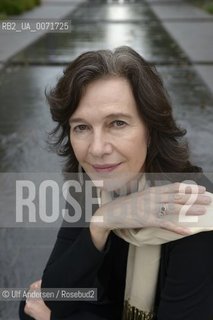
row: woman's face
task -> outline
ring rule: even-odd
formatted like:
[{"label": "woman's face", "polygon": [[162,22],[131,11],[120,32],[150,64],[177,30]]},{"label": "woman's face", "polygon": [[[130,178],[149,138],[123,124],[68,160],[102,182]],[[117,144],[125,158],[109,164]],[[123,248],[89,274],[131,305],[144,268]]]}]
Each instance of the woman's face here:
[{"label": "woman's face", "polygon": [[123,78],[114,77],[97,80],[88,85],[82,98],[81,99],[77,109],[70,119],[70,139],[76,157],[80,164],[92,180],[103,180],[105,188],[109,190],[115,190],[127,184],[135,178],[139,172],[143,171],[144,164],[147,153],[147,147],[148,133],[145,125],[139,116],[134,98],[131,88],[127,80]]}]

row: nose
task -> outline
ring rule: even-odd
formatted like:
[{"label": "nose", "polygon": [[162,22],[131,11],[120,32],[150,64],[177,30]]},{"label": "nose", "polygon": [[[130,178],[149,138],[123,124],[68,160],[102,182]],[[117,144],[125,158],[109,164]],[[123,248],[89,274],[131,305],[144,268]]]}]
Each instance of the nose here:
[{"label": "nose", "polygon": [[106,154],[110,154],[112,151],[112,145],[109,138],[107,134],[102,132],[99,130],[95,132],[93,132],[89,148],[89,153],[94,157],[102,157]]}]

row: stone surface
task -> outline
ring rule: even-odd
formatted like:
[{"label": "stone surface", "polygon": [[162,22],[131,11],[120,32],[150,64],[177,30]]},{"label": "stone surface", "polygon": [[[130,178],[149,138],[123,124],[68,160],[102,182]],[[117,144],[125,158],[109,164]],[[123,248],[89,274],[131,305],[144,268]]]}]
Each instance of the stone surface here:
[{"label": "stone surface", "polygon": [[203,80],[212,92],[213,92],[213,64],[209,65],[201,65],[197,64],[193,67],[195,67],[195,69],[199,74]]},{"label": "stone surface", "polygon": [[212,33],[213,27],[213,22],[180,22],[182,23],[174,22],[163,22],[163,24],[170,34],[172,35],[187,54],[190,59],[194,64],[199,63],[213,63],[213,31]]},{"label": "stone surface", "polygon": [[[45,31],[36,31],[35,33],[23,31],[19,33],[15,31],[2,31],[2,28],[0,28],[0,63],[4,63],[22,49],[27,46],[31,44],[42,36],[47,32]],[[66,2],[66,5],[61,5],[59,1],[55,2],[55,4],[50,6],[51,5],[45,3],[41,6],[37,7],[30,11],[19,16],[10,17],[14,20],[17,19],[27,22],[31,19],[37,20],[42,19],[56,19],[59,21],[67,16],[68,13],[72,11],[80,4],[85,0],[79,0],[78,2],[76,1]]]},{"label": "stone surface", "polygon": [[213,15],[211,15],[198,8],[188,5],[180,3],[173,3],[157,1],[149,1],[150,6],[155,14],[160,20],[165,29],[179,45],[181,47],[193,64],[195,69],[212,92],[213,74],[211,71],[213,64]]},{"label": "stone surface", "polygon": [[190,23],[190,20],[201,20],[199,19],[206,20],[212,20],[213,22],[213,16],[209,14],[198,8],[192,6],[185,3],[179,3],[175,2],[171,4],[170,2],[164,2],[160,3],[156,2],[151,2],[150,4],[156,15],[162,20],[168,19],[175,20],[173,19],[188,20]]}]

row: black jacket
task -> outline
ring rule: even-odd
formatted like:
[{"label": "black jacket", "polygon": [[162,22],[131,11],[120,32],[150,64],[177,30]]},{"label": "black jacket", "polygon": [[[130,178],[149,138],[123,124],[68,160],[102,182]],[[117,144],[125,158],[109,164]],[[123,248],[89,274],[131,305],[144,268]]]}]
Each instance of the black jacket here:
[{"label": "black jacket", "polygon": [[[62,227],[59,231],[56,243],[43,274],[42,283],[42,288],[98,288],[98,301],[90,302],[83,301],[79,302],[73,301],[66,302],[62,301],[46,301],[51,311],[51,320],[96,320],[100,319],[121,320],[122,316],[128,248],[128,244],[111,232],[103,252],[96,249],[91,239],[88,226],[81,228],[76,226],[72,228]],[[155,303],[157,320],[213,320],[213,232],[203,232],[195,235],[161,245],[161,257]],[[207,186],[207,190],[213,192],[212,184],[205,178],[199,183]],[[20,305],[20,316],[21,320],[32,318],[23,316],[23,304]]]}]

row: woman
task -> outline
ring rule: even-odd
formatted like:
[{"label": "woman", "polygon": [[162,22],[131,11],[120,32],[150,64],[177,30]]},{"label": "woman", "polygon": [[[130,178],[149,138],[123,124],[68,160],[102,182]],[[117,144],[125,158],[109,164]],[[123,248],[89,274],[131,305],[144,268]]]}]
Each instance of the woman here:
[{"label": "woman", "polygon": [[[52,116],[57,125],[52,134],[57,137],[55,148],[59,154],[66,157],[65,172],[78,172],[83,191],[75,196],[84,214],[80,222],[73,225],[65,222],[59,232],[55,246],[43,274],[42,281],[34,283],[29,290],[33,291],[35,287],[52,288],[97,288],[98,301],[59,301],[27,300],[23,314],[23,304],[20,310],[20,319],[31,319],[26,314],[37,320],[82,319],[102,319],[125,320],[134,319],[183,320],[210,319],[213,315],[213,232],[202,232],[211,229],[211,224],[204,228],[202,223],[188,227],[178,222],[181,210],[185,210],[188,218],[201,218],[210,214],[212,184],[202,174],[202,170],[190,163],[187,145],[182,141],[185,131],[178,128],[173,118],[171,106],[161,80],[154,67],[150,66],[141,56],[129,47],[119,47],[114,52],[103,50],[84,53],[70,64],[56,86],[48,96]],[[99,203],[93,207],[93,215],[89,223],[84,222],[88,209],[85,200],[89,193],[86,183],[90,178],[96,188]],[[189,172],[198,185],[178,183],[186,178]],[[73,208],[68,204],[69,212],[72,217]],[[155,180],[160,178],[163,182],[159,186]],[[157,173],[157,178],[149,175],[149,173]],[[172,177],[169,173],[176,173]]]}]

